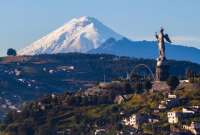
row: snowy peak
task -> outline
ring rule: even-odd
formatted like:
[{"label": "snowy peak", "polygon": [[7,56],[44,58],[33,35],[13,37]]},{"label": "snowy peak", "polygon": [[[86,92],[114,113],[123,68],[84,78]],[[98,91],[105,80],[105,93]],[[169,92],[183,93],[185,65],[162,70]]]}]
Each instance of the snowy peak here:
[{"label": "snowy peak", "polygon": [[19,51],[20,56],[21,55],[26,55],[47,54],[62,53],[73,52],[82,52],[84,53],[96,48],[100,47],[101,44],[111,37],[116,39],[120,39],[123,37],[122,36],[116,33],[96,19],[92,17],[83,16],[85,17],[75,18],[70,21],[63,26],[54,31],[46,36],[42,38],[25,48]]}]

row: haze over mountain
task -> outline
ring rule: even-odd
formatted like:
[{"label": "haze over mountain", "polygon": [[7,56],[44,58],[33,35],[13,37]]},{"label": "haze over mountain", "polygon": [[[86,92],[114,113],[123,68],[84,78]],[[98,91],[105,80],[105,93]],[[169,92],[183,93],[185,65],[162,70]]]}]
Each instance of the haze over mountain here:
[{"label": "haze over mountain", "polygon": [[[126,38],[122,38],[121,40],[115,40],[114,38],[110,38],[103,44],[98,48],[96,49],[91,50],[90,53],[104,53],[117,55],[122,56],[136,57],[141,58],[156,59],[158,55],[157,43],[154,41],[132,41]],[[188,47],[179,45],[169,44],[167,42],[166,47],[166,55],[167,59],[183,60],[188,61],[194,62],[196,63],[200,63],[200,50],[196,48],[192,47]]]},{"label": "haze over mountain", "polygon": [[[141,58],[151,58],[155,59],[158,54],[156,42],[152,41],[132,41],[126,38],[115,32],[96,19],[92,17],[87,17],[86,16],[82,17],[73,19],[64,25],[53,32],[35,42],[34,43],[19,51],[19,55],[30,55],[45,54],[66,53],[71,52],[94,53],[106,53],[123,56],[127,56]],[[167,58],[171,59],[180,60],[185,60],[200,63],[200,50],[196,48],[191,47],[187,47],[179,45],[167,44],[166,50]]]}]

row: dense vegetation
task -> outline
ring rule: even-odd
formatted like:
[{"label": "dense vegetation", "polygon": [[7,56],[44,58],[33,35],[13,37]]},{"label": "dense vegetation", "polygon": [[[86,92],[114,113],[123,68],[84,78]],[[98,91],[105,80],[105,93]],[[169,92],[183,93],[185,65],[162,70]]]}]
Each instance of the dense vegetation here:
[{"label": "dense vegetation", "polygon": [[[9,135],[50,135],[54,135],[61,132],[61,133],[78,135],[83,134],[91,135],[94,134],[95,130],[103,128],[107,130],[106,134],[110,135],[114,135],[118,132],[122,130],[126,130],[126,127],[121,124],[121,121],[124,116],[134,113],[140,113],[144,115],[148,115],[153,114],[161,100],[165,99],[165,94],[160,92],[155,92],[145,91],[140,93],[136,93],[132,91],[133,93],[128,95],[131,97],[126,101],[121,104],[115,104],[113,101],[112,95],[92,96],[81,96],[80,92],[75,94],[69,93],[62,94],[57,96],[55,95],[50,95],[43,98],[35,102],[31,102],[23,106],[22,113],[10,112],[4,122],[1,126],[1,129]],[[182,107],[187,106],[200,106],[199,98],[200,98],[199,92],[200,88],[200,84],[184,83],[178,87],[173,93],[177,95],[181,101],[179,106],[172,109],[174,110],[178,110]],[[152,123],[146,123],[141,126],[142,131],[149,134],[169,134],[170,127],[167,121],[167,116],[165,112],[161,112],[156,115],[160,121],[152,125]],[[200,116],[196,116],[184,122],[188,123],[194,120],[196,121],[200,120]],[[135,89],[134,84],[130,89]],[[168,111],[172,110],[169,107]]]}]

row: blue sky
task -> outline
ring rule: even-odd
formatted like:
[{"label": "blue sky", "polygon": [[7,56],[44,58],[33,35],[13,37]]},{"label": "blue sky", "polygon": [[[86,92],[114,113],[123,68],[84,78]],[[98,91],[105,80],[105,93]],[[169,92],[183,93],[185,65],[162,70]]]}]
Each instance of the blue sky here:
[{"label": "blue sky", "polygon": [[110,27],[115,31],[133,40],[147,39],[148,40],[154,40],[154,33],[159,29],[160,25],[164,27],[172,38],[177,44],[183,43],[185,45],[200,47],[200,19],[199,15],[200,11],[200,0],[0,0],[0,55],[5,55],[6,49],[11,47],[18,49],[22,48],[52,31],[75,17],[86,16],[91,16],[96,18],[103,22],[106,25]]}]

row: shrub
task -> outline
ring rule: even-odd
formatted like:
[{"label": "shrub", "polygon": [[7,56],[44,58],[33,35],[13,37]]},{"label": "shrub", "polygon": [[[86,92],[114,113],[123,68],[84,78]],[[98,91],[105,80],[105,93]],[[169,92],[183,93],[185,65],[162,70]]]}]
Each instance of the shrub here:
[{"label": "shrub", "polygon": [[171,90],[177,89],[176,88],[179,84],[180,83],[178,78],[176,76],[172,76],[168,78],[167,83],[170,87]]},{"label": "shrub", "polygon": [[16,50],[12,48],[9,48],[7,51],[7,55],[10,56],[16,56],[17,54]]},{"label": "shrub", "polygon": [[144,84],[144,89],[146,90],[150,90],[152,88],[152,84],[151,81],[145,81]]}]

